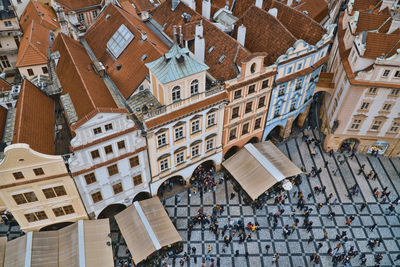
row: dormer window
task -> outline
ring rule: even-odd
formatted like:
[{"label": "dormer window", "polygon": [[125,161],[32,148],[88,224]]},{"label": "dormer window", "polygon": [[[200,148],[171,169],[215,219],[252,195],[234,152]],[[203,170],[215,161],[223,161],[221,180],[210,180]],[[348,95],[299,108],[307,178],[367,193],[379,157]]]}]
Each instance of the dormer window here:
[{"label": "dormer window", "polygon": [[107,43],[107,48],[112,55],[113,57],[118,58],[124,50],[134,38],[134,36],[130,30],[129,30],[123,23],[113,35]]},{"label": "dormer window", "polygon": [[181,100],[181,91],[179,86],[175,86],[172,90],[172,100],[173,102]]}]

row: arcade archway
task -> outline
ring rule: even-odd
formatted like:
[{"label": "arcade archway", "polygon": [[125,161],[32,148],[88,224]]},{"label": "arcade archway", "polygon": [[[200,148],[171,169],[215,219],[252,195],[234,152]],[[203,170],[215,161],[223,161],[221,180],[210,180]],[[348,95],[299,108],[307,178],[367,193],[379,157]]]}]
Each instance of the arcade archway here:
[{"label": "arcade archway", "polygon": [[127,207],[123,204],[118,203],[116,204],[112,204],[103,209],[103,211],[98,215],[98,219],[109,218],[110,218],[122,211]]},{"label": "arcade archway", "polygon": [[137,194],[134,198],[132,202],[144,200],[151,198],[151,194],[148,192],[141,192]]},{"label": "arcade archway", "polygon": [[356,151],[358,146],[360,142],[358,139],[353,138],[350,138],[343,140],[340,146],[339,151],[346,151],[350,152],[352,151]]},{"label": "arcade archway", "polygon": [[60,222],[62,223],[57,223],[46,226],[40,229],[39,231],[53,231],[58,230],[67,226],[73,224],[73,222]]},{"label": "arcade archway", "polygon": [[238,152],[239,149],[238,146],[234,146],[232,147],[226,152],[224,156],[224,160],[226,160],[232,156],[237,152]]},{"label": "arcade archway", "polygon": [[281,125],[277,125],[270,131],[265,140],[265,141],[270,140],[275,143],[278,143],[283,140],[282,139],[281,135],[284,129],[285,128]]},{"label": "arcade archway", "polygon": [[183,176],[178,175],[167,179],[160,185],[158,189],[157,194],[160,198],[166,198],[183,190],[184,190],[187,184]]},{"label": "arcade archway", "polygon": [[259,142],[259,138],[255,137],[253,137],[246,143],[253,143],[251,144],[255,143],[258,143]]}]

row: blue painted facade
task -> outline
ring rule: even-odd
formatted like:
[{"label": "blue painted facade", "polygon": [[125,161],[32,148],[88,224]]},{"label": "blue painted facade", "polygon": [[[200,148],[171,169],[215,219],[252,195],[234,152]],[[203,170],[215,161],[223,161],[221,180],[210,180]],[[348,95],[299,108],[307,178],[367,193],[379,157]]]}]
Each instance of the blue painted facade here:
[{"label": "blue painted facade", "polygon": [[[329,45],[323,46],[318,50],[316,46],[311,46],[299,39],[295,44],[294,47],[289,49],[286,55],[279,57],[276,63],[277,67],[277,75],[276,75],[267,117],[262,140],[265,140],[269,133],[277,126],[282,126],[284,129],[290,117],[295,120],[299,114],[304,113],[307,106],[311,104],[317,81],[323,65],[317,68],[312,70],[304,75],[295,77],[291,80],[284,82],[278,84],[279,80],[289,75],[292,75],[310,67],[328,54]],[[296,49],[301,50],[304,56],[288,62],[289,56],[299,54]],[[314,49],[315,53],[309,53]]]}]

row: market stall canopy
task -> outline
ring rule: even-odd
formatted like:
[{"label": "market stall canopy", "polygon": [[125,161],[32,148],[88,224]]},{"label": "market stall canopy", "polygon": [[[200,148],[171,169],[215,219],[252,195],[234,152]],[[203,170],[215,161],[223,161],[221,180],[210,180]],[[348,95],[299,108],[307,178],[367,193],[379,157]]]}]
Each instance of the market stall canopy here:
[{"label": "market stall canopy", "polygon": [[275,184],[286,178],[302,173],[302,171],[293,163],[270,141],[266,141],[266,142],[254,144],[246,144],[243,149],[242,149],[230,158],[222,163],[222,164],[254,201],[256,199]]},{"label": "market stall canopy", "polygon": [[154,197],[149,199],[135,202],[129,207],[115,216],[115,218],[122,234],[131,253],[133,260],[136,264],[147,258],[149,255],[165,246],[173,244],[182,240],[182,239],[170,219],[158,197]]},{"label": "market stall canopy", "polygon": [[[0,267],[6,266],[23,267],[68,267],[72,266],[85,267],[114,266],[112,248],[106,244],[110,239],[108,235],[110,232],[109,219],[101,219],[103,220],[84,221],[80,221],[56,231],[36,232],[29,232],[25,235],[8,242],[0,240],[0,255],[5,248],[5,256],[0,259]],[[4,257],[4,265],[1,263]]]}]

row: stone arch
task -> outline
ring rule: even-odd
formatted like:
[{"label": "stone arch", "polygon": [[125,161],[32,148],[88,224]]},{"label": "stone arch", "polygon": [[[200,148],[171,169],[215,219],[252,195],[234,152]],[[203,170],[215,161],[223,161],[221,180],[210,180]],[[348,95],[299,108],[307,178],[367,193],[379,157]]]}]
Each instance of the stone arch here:
[{"label": "stone arch", "polygon": [[224,154],[223,159],[226,160],[232,156],[239,151],[239,147],[237,146],[233,146]]},{"label": "stone arch", "polygon": [[151,198],[151,194],[148,192],[139,192],[139,194],[138,192],[134,198],[133,197],[132,203],[136,201],[146,200],[147,199]]},{"label": "stone arch", "polygon": [[283,133],[285,127],[279,124],[278,124],[270,131],[266,137],[265,141],[269,140],[278,142],[282,139]]},{"label": "stone arch", "polygon": [[255,136],[251,138],[246,142],[246,144],[251,143],[258,143],[260,141],[258,137]]},{"label": "stone arch", "polygon": [[161,183],[157,189],[157,195],[161,198],[165,198],[182,190],[185,188],[186,182],[183,176],[181,175],[176,175],[166,179],[165,181]]},{"label": "stone arch", "polygon": [[114,216],[125,209],[126,207],[126,205],[120,203],[117,203],[109,205],[102,210],[98,216],[97,219],[110,218]]},{"label": "stone arch", "polygon": [[74,223],[75,222],[59,222],[61,223],[56,223],[48,225],[43,227],[39,230],[40,232],[47,231],[53,231],[58,230],[65,227],[70,225]]}]

